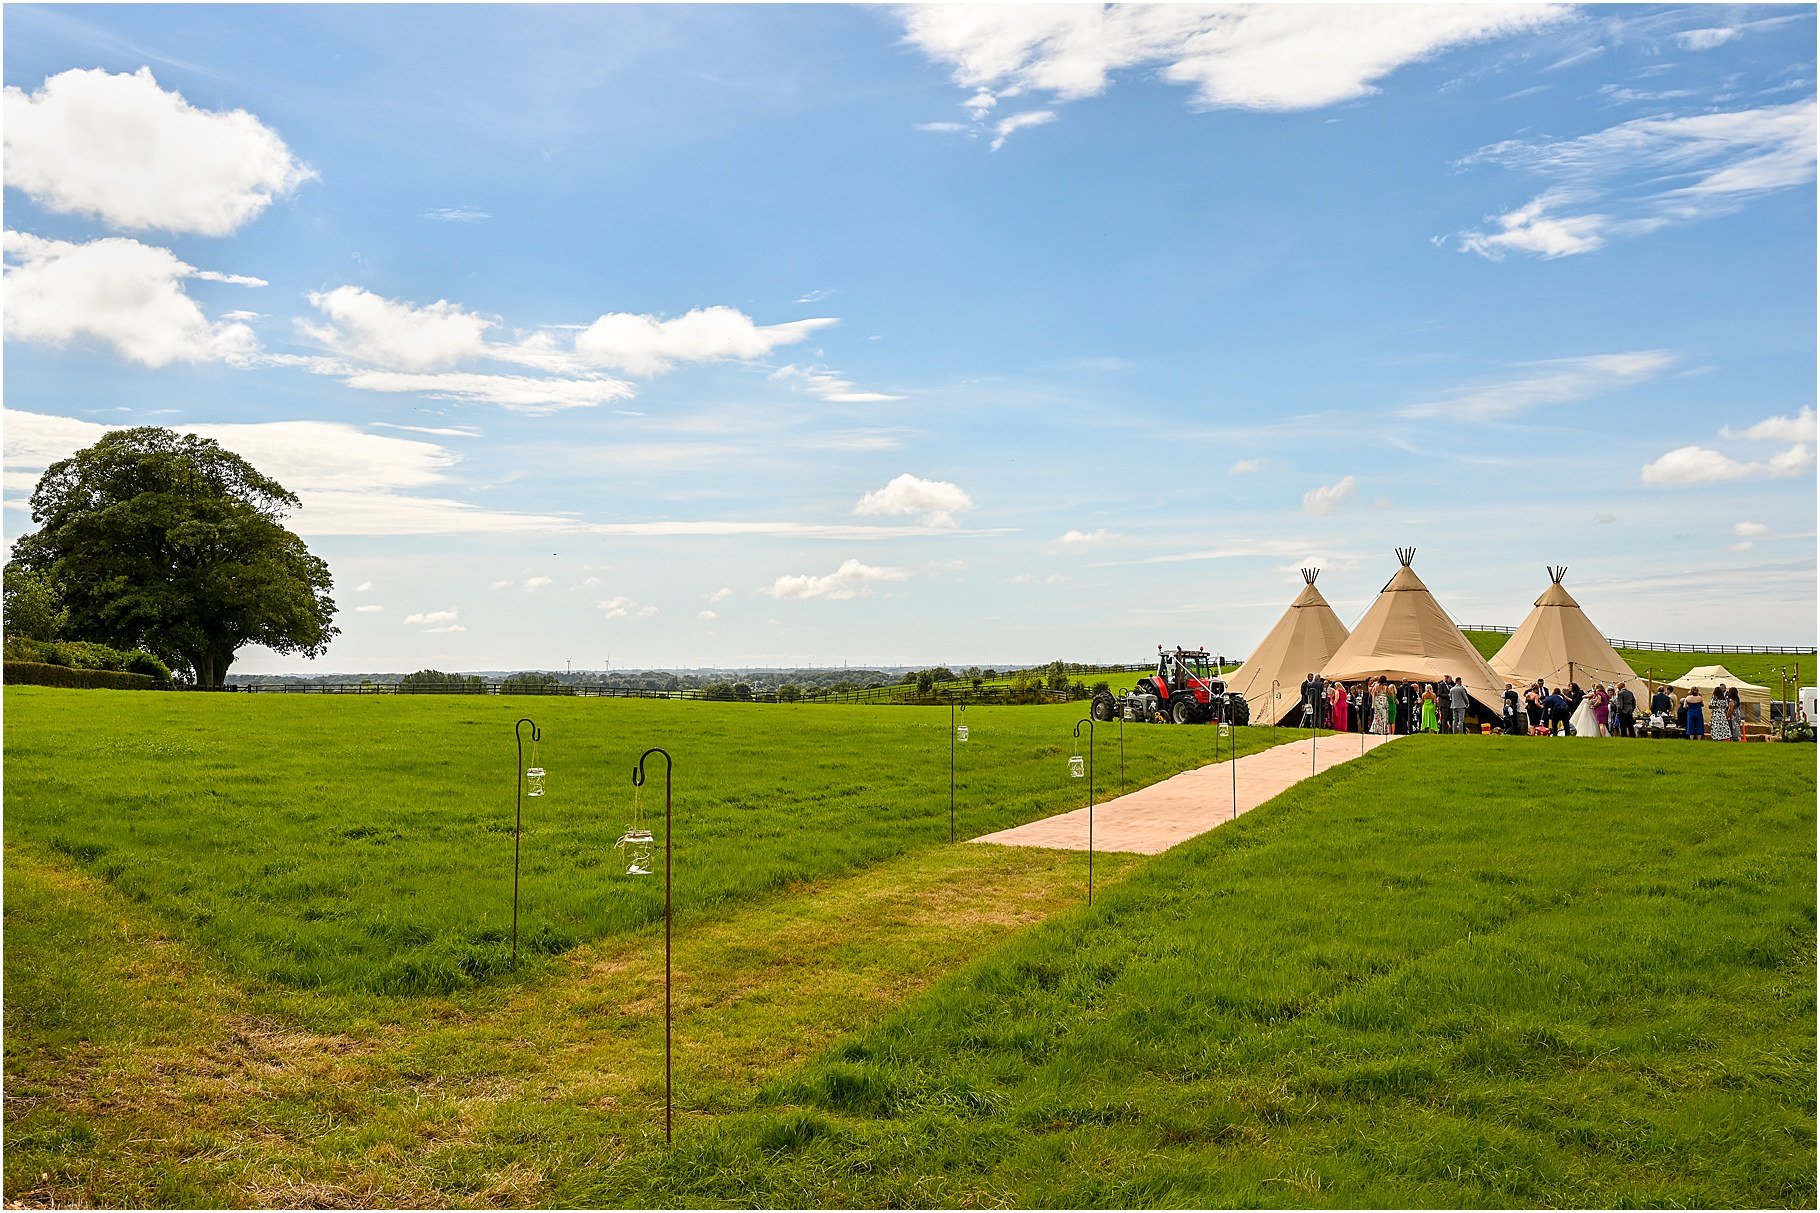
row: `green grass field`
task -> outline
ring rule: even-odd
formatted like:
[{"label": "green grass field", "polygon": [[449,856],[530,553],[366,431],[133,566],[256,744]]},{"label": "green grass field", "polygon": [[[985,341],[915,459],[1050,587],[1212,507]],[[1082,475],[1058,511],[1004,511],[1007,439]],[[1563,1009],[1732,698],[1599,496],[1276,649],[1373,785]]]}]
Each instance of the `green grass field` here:
[{"label": "green grass field", "polygon": [[[947,843],[947,711],[579,701],[535,703],[552,790],[526,835],[526,917],[544,949],[514,975],[496,960],[509,912],[513,702],[137,695],[10,688],[6,691],[6,1200],[35,1204],[634,1206],[1814,1205],[1815,774],[1811,747],[1427,737],[1398,741],[1157,859],[1101,855],[1102,896],[1083,907],[1081,855]],[[959,814],[963,837],[1081,803],[1065,772],[1072,708],[972,709]],[[629,765],[648,743],[677,754],[676,1146],[663,1148],[661,932],[649,882],[619,875],[609,848],[630,810]],[[1212,758],[1212,729],[1127,728],[1130,785]],[[1099,732],[1101,778],[1117,772],[1117,730]]]},{"label": "green grass field", "polygon": [[[549,794],[526,802],[521,864],[520,957],[551,954],[661,917],[662,882],[628,876],[614,844],[637,811],[631,769],[647,746],[664,746],[675,759],[678,918],[685,920],[810,880],[847,874],[950,837],[948,709],[789,707],[668,701],[433,697],[317,697],[90,694],[16,686],[6,691],[7,841],[35,843],[96,875],[226,958],[239,976],[337,992],[426,993],[460,988],[502,974],[510,964],[516,718],[524,712],[538,720]],[[964,839],[1086,803],[1087,788],[1068,777],[1067,759],[1088,743],[1071,737],[1085,704],[967,710],[968,742],[955,746],[955,832]],[[1124,730],[1127,790],[1215,759],[1216,730],[1152,725]],[[1101,796],[1118,791],[1118,728],[1099,727],[1096,772]],[[642,811],[661,837],[663,764],[650,764]],[[1241,730],[1246,753],[1290,736]]]}]

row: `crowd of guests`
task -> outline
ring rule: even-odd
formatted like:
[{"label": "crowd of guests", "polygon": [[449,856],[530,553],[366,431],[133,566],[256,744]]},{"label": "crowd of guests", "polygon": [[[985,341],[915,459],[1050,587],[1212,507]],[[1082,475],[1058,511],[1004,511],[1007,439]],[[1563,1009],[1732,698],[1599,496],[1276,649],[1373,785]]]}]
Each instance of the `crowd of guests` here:
[{"label": "crowd of guests", "polygon": [[1466,718],[1471,699],[1464,684],[1447,675],[1440,684],[1375,678],[1349,685],[1341,681],[1328,682],[1311,671],[1301,686],[1302,713],[1290,724],[1385,735],[1422,732],[1459,733],[1467,732]]},{"label": "crowd of guests", "polygon": [[[1658,687],[1643,706],[1625,681],[1583,689],[1577,682],[1551,688],[1540,678],[1521,691],[1506,682],[1503,694],[1503,732],[1514,735],[1638,736],[1639,717],[1653,733],[1684,732],[1689,739],[1744,741],[1739,690],[1719,684],[1709,700],[1697,687],[1679,700],[1668,686]],[[1387,735],[1423,732],[1464,733],[1471,698],[1463,682],[1446,675],[1440,684],[1374,678],[1362,683],[1328,682],[1310,671],[1301,687],[1301,714],[1288,722],[1294,725]]]},{"label": "crowd of guests", "polygon": [[1639,701],[1626,682],[1595,684],[1586,691],[1576,682],[1550,689],[1540,678],[1520,692],[1507,682],[1503,693],[1505,732],[1521,735],[1637,736],[1640,715],[1652,733],[1681,732],[1691,739],[1703,739],[1710,735],[1713,740],[1744,741],[1739,690],[1719,684],[1709,702],[1698,687],[1678,700],[1670,687],[1660,686],[1650,696],[1646,713],[1639,712]]}]

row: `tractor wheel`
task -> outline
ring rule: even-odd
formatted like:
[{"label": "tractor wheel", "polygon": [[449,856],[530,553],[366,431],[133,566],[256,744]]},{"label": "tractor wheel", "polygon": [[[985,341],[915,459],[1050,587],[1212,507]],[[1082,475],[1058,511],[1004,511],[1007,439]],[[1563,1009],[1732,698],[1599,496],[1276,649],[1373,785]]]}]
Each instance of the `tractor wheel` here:
[{"label": "tractor wheel", "polygon": [[1115,703],[1111,695],[1103,692],[1096,695],[1093,699],[1090,713],[1093,719],[1102,723],[1112,722],[1117,714]]},{"label": "tractor wheel", "polygon": [[1248,725],[1250,721],[1250,711],[1248,702],[1242,695],[1232,694],[1228,696],[1228,706],[1229,722],[1234,725]]},{"label": "tractor wheel", "polygon": [[1192,723],[1195,717],[1193,705],[1184,692],[1182,697],[1175,699],[1171,707],[1171,720],[1177,724],[1185,724]]}]

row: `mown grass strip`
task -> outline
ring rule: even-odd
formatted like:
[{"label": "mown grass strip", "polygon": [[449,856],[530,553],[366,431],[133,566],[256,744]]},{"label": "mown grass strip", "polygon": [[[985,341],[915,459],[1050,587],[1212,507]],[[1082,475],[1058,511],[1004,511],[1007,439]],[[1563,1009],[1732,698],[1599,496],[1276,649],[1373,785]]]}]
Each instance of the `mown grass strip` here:
[{"label": "mown grass strip", "polygon": [[[187,1205],[552,1205],[560,1177],[579,1172],[644,1173],[662,1146],[662,938],[649,929],[576,949],[533,984],[411,1000],[388,1017],[333,1031],[310,1028],[323,992],[247,993],[221,981],[190,947],[161,936],[144,909],[31,845],[8,848],[7,1198],[52,1203]],[[880,1017],[990,947],[1083,898],[1085,857],[1048,851],[942,847],[842,880],[801,885],[728,917],[699,921],[676,936],[676,1087],[681,1128],[752,1107],[764,1083]],[[1131,857],[1101,857],[1101,879],[1109,883],[1139,862]],[[82,955],[80,969],[58,964],[59,955]]]}]

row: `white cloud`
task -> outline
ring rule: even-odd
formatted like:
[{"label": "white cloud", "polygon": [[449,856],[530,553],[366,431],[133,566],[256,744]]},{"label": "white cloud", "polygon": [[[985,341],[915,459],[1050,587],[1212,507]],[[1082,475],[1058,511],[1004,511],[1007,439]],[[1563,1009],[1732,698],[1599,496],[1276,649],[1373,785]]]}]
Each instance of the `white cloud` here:
[{"label": "white cloud", "polygon": [[1710,448],[1690,445],[1669,452],[1643,467],[1641,475],[1645,484],[1690,484],[1752,479],[1776,479],[1800,475],[1813,467],[1813,454],[1806,445],[1796,445],[1773,456],[1765,462],[1752,461],[1744,464]]},{"label": "white cloud", "polygon": [[1812,443],[1816,441],[1816,414],[1812,408],[1803,406],[1794,417],[1773,416],[1750,426],[1740,433],[1727,426],[1720,431],[1723,438],[1794,443]]},{"label": "white cloud", "polygon": [[839,322],[831,318],[813,318],[766,326],[757,325],[741,311],[724,305],[695,309],[678,318],[663,320],[647,315],[616,313],[602,315],[575,338],[575,353],[591,363],[646,377],[670,370],[676,363],[734,359],[749,360],[763,357],[779,346],[800,342],[811,333]]},{"label": "white cloud", "polygon": [[547,576],[535,576],[524,580],[523,585],[524,592],[530,593],[554,585],[554,578]]},{"label": "white cloud", "polygon": [[1728,545],[1727,550],[1734,552],[1742,552],[1750,550],[1754,547],[1754,543],[1750,541],[1744,541]]},{"label": "white cloud", "polygon": [[642,606],[629,597],[619,596],[613,598],[596,602],[594,606],[605,613],[605,618],[609,620],[628,619],[647,619],[655,617],[659,614],[658,608],[651,606]]},{"label": "white cloud", "polygon": [[356,613],[382,613],[385,609],[383,605],[368,604],[359,606],[355,608]]},{"label": "white cloud", "polygon": [[[461,501],[410,495],[400,491],[431,486],[446,481],[459,458],[451,451],[429,442],[366,433],[350,425],[313,420],[173,427],[218,441],[299,496],[303,506],[286,521],[290,528],[303,536],[544,532],[573,530],[574,518],[518,514],[484,509]],[[9,478],[21,471],[38,472],[86,447],[114,427],[76,419],[5,410],[5,462]]]},{"label": "white cloud", "polygon": [[1151,4],[1097,5],[982,5],[926,4],[902,10],[908,41],[931,59],[949,66],[957,84],[973,92],[965,105],[974,121],[981,122],[997,101],[1018,94],[1043,94],[1064,101],[1102,94],[1117,71],[1158,68],[1163,79],[1192,88],[1195,106],[1274,110],[1312,109],[1376,93],[1376,82],[1402,67],[1453,47],[1537,28],[1565,18],[1570,10],[1560,5],[1351,6],[1311,5],[1196,6]]},{"label": "white cloud", "polygon": [[779,599],[819,599],[843,600],[871,595],[874,584],[907,580],[909,573],[899,569],[871,566],[850,557],[833,573],[824,576],[804,575],[778,576],[768,593]]},{"label": "white cloud", "polygon": [[863,516],[920,515],[923,526],[952,527],[956,525],[955,515],[973,507],[973,502],[966,492],[953,483],[927,480],[905,473],[894,478],[884,488],[865,493],[854,508],[853,514]]},{"label": "white cloud", "polygon": [[78,245],[8,230],[4,236],[6,300],[5,329],[7,337],[60,345],[81,337],[94,337],[114,347],[123,358],[155,368],[175,362],[220,361],[244,365],[260,348],[251,328],[241,322],[211,322],[181,285],[185,279],[205,276],[167,250],[117,236]]},{"label": "white cloud", "polygon": [[1452,394],[1398,410],[1401,416],[1413,418],[1437,417],[1482,421],[1522,412],[1538,407],[1576,402],[1649,380],[1675,363],[1674,355],[1658,349],[1611,354],[1541,361],[1522,365],[1514,376],[1466,387]]},{"label": "white cloud", "polygon": [[219,236],[230,234],[315,174],[295,157],[276,133],[246,111],[211,111],[194,108],[180,94],[161,90],[148,67],[132,74],[111,74],[99,69],[74,69],[49,77],[35,94],[8,85],[4,93],[4,143],[6,182],[51,211],[95,216],[117,229],[151,229]]},{"label": "white cloud", "polygon": [[463,207],[437,208],[423,213],[423,218],[446,222],[467,223],[483,222],[492,218],[490,213],[473,208]]},{"label": "white cloud", "polygon": [[444,625],[456,623],[460,609],[455,609],[413,613],[405,617],[402,621],[405,626],[418,625]]},{"label": "white cloud", "polygon": [[1813,182],[1815,175],[1816,105],[1810,99],[1785,105],[1727,112],[1640,118],[1573,139],[1510,140],[1488,146],[1461,161],[1460,165],[1496,164],[1550,180],[1557,184],[1524,206],[1496,218],[1499,230],[1459,232],[1460,249],[1496,259],[1513,250],[1551,258],[1592,252],[1615,237],[1633,236],[1738,210],[1756,196]]},{"label": "white cloud", "polygon": [[546,378],[459,371],[415,373],[374,370],[354,370],[324,365],[317,368],[321,373],[341,374],[347,386],[384,393],[416,393],[439,399],[495,405],[513,412],[539,414],[567,408],[590,407],[635,395],[634,385],[612,378]]},{"label": "white cloud", "polygon": [[361,583],[353,588],[353,592],[360,593],[367,592],[373,589],[374,583],[370,580]]},{"label": "white cloud", "polygon": [[1318,516],[1331,514],[1354,495],[1357,487],[1356,477],[1349,474],[1333,485],[1316,487],[1303,495],[1302,507],[1303,513]]},{"label": "white cloud", "polygon": [[1064,547],[1085,547],[1099,545],[1122,537],[1119,532],[1114,532],[1102,527],[1090,532],[1085,532],[1078,530],[1070,530],[1063,534],[1057,542]]},{"label": "white cloud", "polygon": [[491,583],[490,589],[494,590],[498,590],[510,588],[513,584],[510,579],[499,579]]},{"label": "white cloud", "polygon": [[444,626],[430,628],[426,629],[427,634],[438,634],[459,633],[467,631],[464,626],[457,624],[451,624]]},{"label": "white cloud", "polygon": [[1239,459],[1229,469],[1229,475],[1249,474],[1259,471],[1264,465],[1264,459]]},{"label": "white cloud", "polygon": [[1700,51],[1712,49],[1731,41],[1741,32],[1737,28],[1718,27],[1681,31],[1674,34],[1675,41],[1686,50]]},{"label": "white cloud", "polygon": [[1616,515],[1604,512],[1596,512],[1592,518],[1592,522],[1596,525],[1610,525],[1616,523],[1617,519]]},{"label": "white cloud", "polygon": [[1734,534],[1742,539],[1751,539],[1768,535],[1770,528],[1765,524],[1753,521],[1743,521],[1734,525],[1732,529]]},{"label": "white cloud", "polygon": [[773,380],[784,382],[825,400],[835,403],[874,403],[901,400],[902,396],[856,391],[852,382],[822,368],[798,366],[791,364],[779,368],[771,374]]},{"label": "white cloud", "polygon": [[1558,217],[1547,214],[1549,208],[1560,203],[1560,195],[1549,194],[1539,197],[1516,210],[1492,218],[1499,226],[1495,232],[1463,232],[1459,238],[1463,250],[1480,254],[1490,260],[1501,260],[1507,252],[1529,252],[1551,259],[1594,251],[1604,246],[1613,223],[1611,216],[1596,213]]},{"label": "white cloud", "polygon": [[723,587],[704,595],[705,600],[712,603],[720,602],[733,595],[734,591],[729,587]]},{"label": "white cloud", "polygon": [[701,610],[697,616],[698,620],[706,622],[712,621],[718,619],[718,614],[712,610]]},{"label": "white cloud", "polygon": [[1020,130],[1050,123],[1056,120],[1056,112],[1049,110],[1036,110],[1009,116],[996,123],[994,127],[995,136],[990,145],[990,150],[997,151],[1003,146],[1010,135]]},{"label": "white cloud", "polygon": [[355,286],[340,286],[331,291],[312,293],[308,299],[329,321],[318,326],[301,320],[298,328],[339,356],[394,370],[425,371],[449,367],[483,355],[486,335],[495,322],[442,299],[423,307],[386,298]]}]

